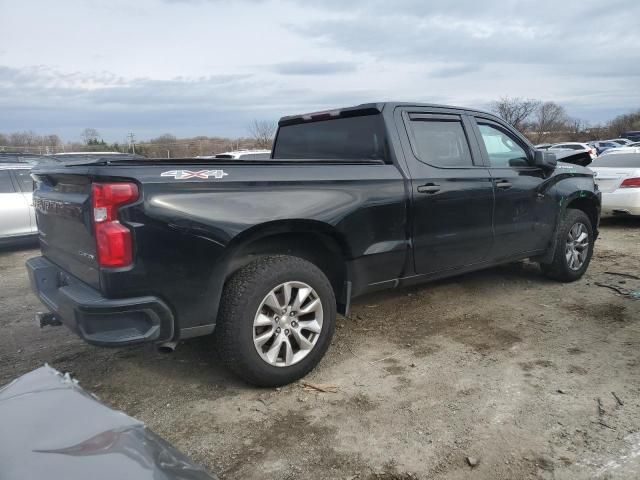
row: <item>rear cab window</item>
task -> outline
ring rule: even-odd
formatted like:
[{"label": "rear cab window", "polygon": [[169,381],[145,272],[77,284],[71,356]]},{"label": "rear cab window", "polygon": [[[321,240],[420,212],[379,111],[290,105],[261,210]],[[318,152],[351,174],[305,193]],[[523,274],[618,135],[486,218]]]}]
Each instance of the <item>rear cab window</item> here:
[{"label": "rear cab window", "polygon": [[272,159],[349,160],[358,161],[375,160],[388,161],[386,133],[382,116],[377,114],[312,121],[281,126],[277,133]]}]

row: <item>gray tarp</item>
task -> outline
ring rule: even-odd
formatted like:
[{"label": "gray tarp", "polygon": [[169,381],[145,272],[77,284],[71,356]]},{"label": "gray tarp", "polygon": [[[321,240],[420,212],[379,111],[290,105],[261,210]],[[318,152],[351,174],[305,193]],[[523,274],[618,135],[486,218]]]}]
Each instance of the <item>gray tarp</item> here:
[{"label": "gray tarp", "polygon": [[0,480],[42,480],[49,479],[72,480],[139,480],[216,480],[213,476],[147,428],[143,423],[121,412],[110,409],[80,387],[76,381],[47,365],[22,376],[0,389]]}]

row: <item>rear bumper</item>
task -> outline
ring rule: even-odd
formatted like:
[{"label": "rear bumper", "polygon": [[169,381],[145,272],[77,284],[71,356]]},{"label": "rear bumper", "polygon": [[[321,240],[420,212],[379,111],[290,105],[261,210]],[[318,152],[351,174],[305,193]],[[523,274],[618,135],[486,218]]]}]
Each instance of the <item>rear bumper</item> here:
[{"label": "rear bumper", "polygon": [[120,299],[107,299],[96,290],[72,276],[44,257],[36,257],[28,260],[26,264],[32,289],[52,313],[69,328],[89,343],[102,346],[120,346],[138,343],[172,340],[174,332],[174,320],[172,312],[166,304],[157,297],[149,296]]}]

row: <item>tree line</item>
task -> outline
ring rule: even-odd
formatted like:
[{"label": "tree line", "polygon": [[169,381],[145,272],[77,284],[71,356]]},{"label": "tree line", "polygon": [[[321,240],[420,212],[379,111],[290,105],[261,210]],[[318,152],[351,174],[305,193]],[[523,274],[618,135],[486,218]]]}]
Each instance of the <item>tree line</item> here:
[{"label": "tree line", "polygon": [[270,149],[277,127],[277,121],[255,120],[247,128],[247,136],[234,138],[215,136],[198,136],[186,138],[179,138],[169,132],[148,140],[135,142],[131,139],[127,141],[110,143],[105,141],[99,131],[94,128],[86,128],[80,132],[81,141],[62,142],[58,135],[39,135],[32,131],[27,131],[4,134],[0,133],[0,151],[21,152],[39,154],[45,154],[71,152],[86,152],[109,151],[125,153],[134,153],[150,157],[179,158],[186,158],[205,155],[212,155],[223,152],[244,149]]},{"label": "tree line", "polygon": [[610,121],[602,125],[590,126],[585,121],[569,116],[563,106],[551,101],[544,101],[533,99],[526,99],[515,97],[504,97],[491,104],[491,111],[512,125],[527,137],[535,144],[568,141],[587,141],[620,137],[624,132],[632,130],[640,130],[640,109],[631,113],[619,115]]},{"label": "tree line", "polygon": [[[243,149],[270,149],[277,127],[277,121],[255,120],[247,128],[247,136],[234,138],[217,136],[198,136],[186,138],[179,138],[169,132],[148,140],[135,142],[131,139],[120,142],[109,143],[105,141],[98,130],[94,128],[86,128],[79,133],[80,141],[63,142],[57,134],[39,135],[32,131],[15,132],[7,134],[0,133],[0,151],[19,151],[38,154],[43,154],[76,151],[115,151],[125,153],[134,153],[152,157],[175,158],[186,158]],[[515,97],[504,97],[490,104],[491,111],[511,124],[534,143],[569,141],[586,141],[620,137],[625,131],[640,130],[640,109],[626,114],[622,114],[601,125],[589,126],[585,121],[570,117],[563,106],[555,102]]]}]

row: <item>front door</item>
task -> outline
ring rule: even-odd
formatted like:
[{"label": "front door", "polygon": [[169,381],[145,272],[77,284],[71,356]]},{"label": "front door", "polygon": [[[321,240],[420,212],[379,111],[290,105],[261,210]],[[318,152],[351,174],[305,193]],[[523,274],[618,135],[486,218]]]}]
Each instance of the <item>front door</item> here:
[{"label": "front door", "polygon": [[481,117],[476,117],[476,131],[480,140],[480,146],[494,183],[495,198],[494,215],[494,242],[491,254],[492,261],[514,256],[525,255],[545,248],[553,235],[557,207],[552,196],[542,187],[546,177],[543,170],[532,165],[532,153],[525,142],[503,125]]},{"label": "front door", "polygon": [[492,244],[493,184],[487,168],[483,166],[478,147],[473,138],[470,121],[463,115],[420,112],[405,112],[403,118],[408,139],[405,155],[412,179],[412,231],[415,269],[418,274],[427,274],[481,263],[487,256]]}]

